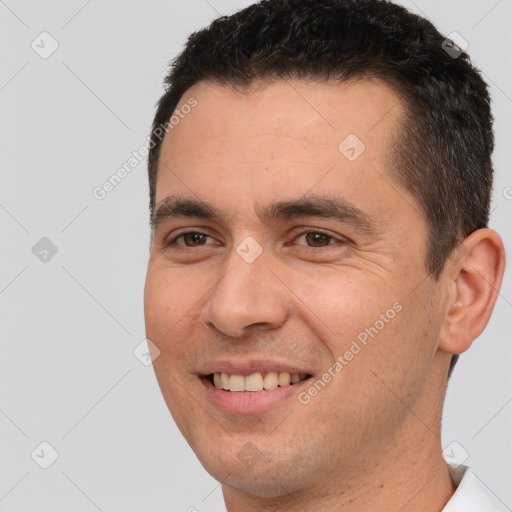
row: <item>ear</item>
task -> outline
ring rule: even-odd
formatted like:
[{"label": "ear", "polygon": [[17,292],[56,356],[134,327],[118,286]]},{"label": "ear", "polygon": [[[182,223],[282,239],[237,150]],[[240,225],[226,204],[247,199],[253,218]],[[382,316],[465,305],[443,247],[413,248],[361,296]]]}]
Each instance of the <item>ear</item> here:
[{"label": "ear", "polygon": [[505,268],[505,254],[502,240],[498,234],[493,230],[485,228],[475,231],[464,240],[454,251],[452,256],[447,260],[442,278],[447,280],[447,288],[448,292],[445,317],[440,334],[438,348],[452,354],[458,354],[463,352],[471,346],[473,340],[482,333],[488,322],[498,296]]}]

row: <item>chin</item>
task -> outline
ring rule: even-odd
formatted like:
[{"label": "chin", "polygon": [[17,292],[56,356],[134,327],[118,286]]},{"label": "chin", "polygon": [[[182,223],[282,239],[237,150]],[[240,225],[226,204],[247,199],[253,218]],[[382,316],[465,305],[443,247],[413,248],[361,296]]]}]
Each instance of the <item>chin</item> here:
[{"label": "chin", "polygon": [[278,497],[293,492],[301,490],[304,482],[311,484],[311,476],[306,474],[308,469],[305,465],[304,457],[297,454],[277,453],[270,448],[267,453],[257,452],[255,447],[250,441],[240,450],[227,446],[220,452],[201,453],[199,450],[196,455],[207,472],[215,479],[225,486],[262,498]]}]

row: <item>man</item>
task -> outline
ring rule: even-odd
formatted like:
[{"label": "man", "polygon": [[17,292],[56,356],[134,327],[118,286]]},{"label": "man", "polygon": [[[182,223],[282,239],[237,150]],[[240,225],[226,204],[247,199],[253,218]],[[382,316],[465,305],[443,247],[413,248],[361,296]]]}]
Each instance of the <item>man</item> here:
[{"label": "man", "polygon": [[449,467],[443,458],[440,437],[441,412],[449,374],[457,358],[485,328],[497,297],[506,263],[499,234],[487,228],[492,180],[493,133],[487,88],[465,53],[445,39],[429,22],[390,2],[375,0],[266,0],[218,20],[190,37],[186,47],[173,64],[154,119],[149,166],[152,239],[145,294],[146,331],[159,357],[153,361],[157,379],[174,420],[208,472],[221,482],[227,511],[362,511],[495,511],[469,469]]}]

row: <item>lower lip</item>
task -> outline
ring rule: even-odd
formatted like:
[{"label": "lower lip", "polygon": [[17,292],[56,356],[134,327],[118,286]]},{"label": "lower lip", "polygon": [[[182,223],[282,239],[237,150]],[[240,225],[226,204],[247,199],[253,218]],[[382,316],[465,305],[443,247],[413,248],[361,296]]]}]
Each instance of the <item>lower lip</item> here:
[{"label": "lower lip", "polygon": [[271,409],[280,404],[285,400],[297,395],[299,391],[303,386],[308,384],[311,378],[292,385],[277,388],[270,390],[264,390],[256,392],[232,392],[216,388],[207,378],[203,377],[201,380],[206,390],[208,398],[217,407],[225,412],[234,413],[260,413]]}]

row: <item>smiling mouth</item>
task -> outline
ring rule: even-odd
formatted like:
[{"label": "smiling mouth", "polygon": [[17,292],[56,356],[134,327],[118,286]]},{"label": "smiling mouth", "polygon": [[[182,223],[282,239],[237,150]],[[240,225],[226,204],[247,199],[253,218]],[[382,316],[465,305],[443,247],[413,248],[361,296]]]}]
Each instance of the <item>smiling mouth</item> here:
[{"label": "smiling mouth", "polygon": [[311,378],[310,374],[298,373],[278,372],[273,371],[269,372],[257,372],[246,376],[234,374],[220,373],[211,373],[205,377],[218,389],[231,392],[255,392],[275,389],[279,387],[288,387],[299,383]]}]

